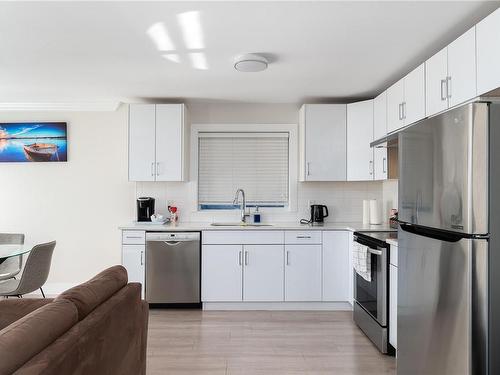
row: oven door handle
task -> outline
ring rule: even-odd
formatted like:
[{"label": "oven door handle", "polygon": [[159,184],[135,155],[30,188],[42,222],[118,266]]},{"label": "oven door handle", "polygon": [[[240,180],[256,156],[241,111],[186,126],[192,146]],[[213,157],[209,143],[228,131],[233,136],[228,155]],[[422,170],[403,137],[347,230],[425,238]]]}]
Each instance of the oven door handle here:
[{"label": "oven door handle", "polygon": [[382,256],[383,253],[382,250],[377,250],[370,248],[368,248],[368,252],[374,255],[381,256]]}]

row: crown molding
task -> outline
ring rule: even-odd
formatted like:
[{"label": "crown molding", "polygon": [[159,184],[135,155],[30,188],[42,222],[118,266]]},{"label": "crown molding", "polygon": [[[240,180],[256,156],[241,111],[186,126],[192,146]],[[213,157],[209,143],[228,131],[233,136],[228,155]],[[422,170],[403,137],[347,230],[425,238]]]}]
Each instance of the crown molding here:
[{"label": "crown molding", "polygon": [[117,110],[121,103],[120,101],[100,101],[98,102],[14,102],[10,103],[4,102],[0,102],[0,111],[93,111],[102,112],[107,111],[112,112]]}]

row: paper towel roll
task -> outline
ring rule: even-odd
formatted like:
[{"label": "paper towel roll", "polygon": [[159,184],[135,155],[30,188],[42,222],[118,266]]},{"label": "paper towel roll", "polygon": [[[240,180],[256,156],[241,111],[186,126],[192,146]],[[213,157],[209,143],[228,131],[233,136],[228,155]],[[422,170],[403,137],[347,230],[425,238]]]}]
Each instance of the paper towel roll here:
[{"label": "paper towel roll", "polygon": [[373,199],[374,200],[370,200],[369,209],[370,215],[369,213],[370,220],[369,218],[369,223],[373,225],[378,225],[382,223],[382,219],[380,207],[379,203],[377,200]]},{"label": "paper towel roll", "polygon": [[363,221],[362,219],[363,224],[369,224],[370,220],[370,201],[368,200],[363,200]]}]

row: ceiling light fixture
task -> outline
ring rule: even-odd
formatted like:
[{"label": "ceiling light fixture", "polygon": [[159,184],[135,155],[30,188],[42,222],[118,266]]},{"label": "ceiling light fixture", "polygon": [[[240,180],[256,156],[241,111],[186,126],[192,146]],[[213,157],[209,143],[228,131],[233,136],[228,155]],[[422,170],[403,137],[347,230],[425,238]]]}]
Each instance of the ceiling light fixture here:
[{"label": "ceiling light fixture", "polygon": [[178,22],[181,28],[186,48],[192,50],[204,49],[205,48],[200,18],[200,12],[196,11],[191,11],[187,12],[181,13],[177,15]]},{"label": "ceiling light fixture", "polygon": [[256,54],[245,54],[237,57],[234,62],[234,67],[237,71],[244,72],[259,72],[267,69],[269,61],[263,56]]},{"label": "ceiling light fixture", "polygon": [[192,65],[195,69],[202,70],[206,70],[208,69],[208,65],[206,57],[204,53],[200,52],[195,52],[193,53],[189,53],[189,56],[191,60]]},{"label": "ceiling light fixture", "polygon": [[148,36],[150,37],[155,44],[157,49],[160,51],[172,51],[176,49],[168,33],[166,26],[161,22],[159,22],[152,25],[147,31]]}]

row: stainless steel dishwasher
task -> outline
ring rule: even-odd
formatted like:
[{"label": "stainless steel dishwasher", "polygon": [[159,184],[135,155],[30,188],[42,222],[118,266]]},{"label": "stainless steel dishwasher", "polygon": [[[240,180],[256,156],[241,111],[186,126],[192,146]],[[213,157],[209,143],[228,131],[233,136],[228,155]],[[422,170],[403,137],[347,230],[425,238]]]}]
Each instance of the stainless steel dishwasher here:
[{"label": "stainless steel dishwasher", "polygon": [[152,304],[200,304],[200,232],[152,232],[146,234],[146,300]]}]

